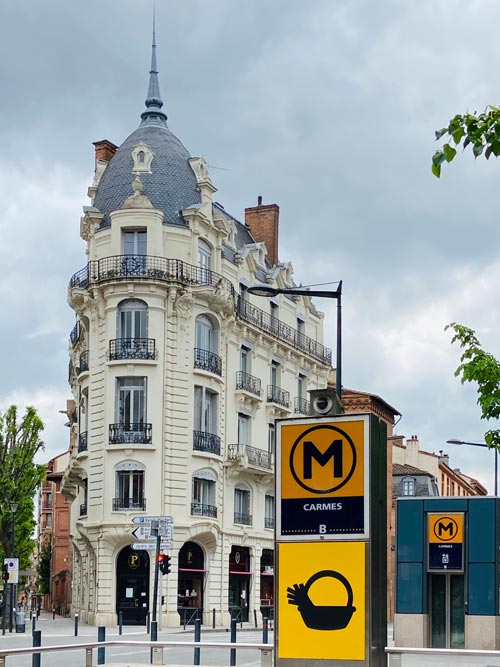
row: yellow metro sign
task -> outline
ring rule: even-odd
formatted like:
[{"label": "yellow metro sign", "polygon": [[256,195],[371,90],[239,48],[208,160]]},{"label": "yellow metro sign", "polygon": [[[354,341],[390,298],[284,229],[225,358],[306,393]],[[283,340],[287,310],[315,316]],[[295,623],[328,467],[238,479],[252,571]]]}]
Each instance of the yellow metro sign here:
[{"label": "yellow metro sign", "polygon": [[277,658],[286,658],[336,660],[364,660],[366,655],[366,594],[365,565],[367,544],[363,542],[289,542],[278,544]]},{"label": "yellow metro sign", "polygon": [[285,420],[278,422],[277,481],[278,510],[277,515],[277,540],[344,539],[348,537],[367,538],[369,533],[368,518],[368,469],[369,423],[367,415],[343,416],[302,420]]},{"label": "yellow metro sign", "polygon": [[428,519],[428,538],[430,543],[463,543],[463,525],[464,517],[463,513],[447,513],[445,514],[429,514]]},{"label": "yellow metro sign", "polygon": [[428,513],[427,517],[428,531],[428,571],[463,571],[464,513],[456,513]]}]

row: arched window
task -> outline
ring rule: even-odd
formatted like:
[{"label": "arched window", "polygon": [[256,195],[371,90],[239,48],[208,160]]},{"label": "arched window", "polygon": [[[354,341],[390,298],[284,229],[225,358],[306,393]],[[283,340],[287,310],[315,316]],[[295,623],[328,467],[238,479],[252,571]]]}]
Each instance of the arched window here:
[{"label": "arched window", "polygon": [[191,514],[194,515],[208,516],[213,518],[217,518],[216,495],[216,474],[211,470],[201,470],[193,473],[192,484],[192,491]]},{"label": "arched window", "polygon": [[416,479],[413,477],[407,476],[402,479],[402,496],[414,496],[416,489]]},{"label": "arched window", "polygon": [[208,316],[204,315],[200,315],[196,318],[195,327],[195,351],[194,360],[195,368],[199,368],[221,375],[222,368],[221,363],[221,359],[218,353],[218,328]]},{"label": "arched window", "polygon": [[133,299],[128,299],[119,304],[117,312],[117,338],[128,339],[143,339],[148,337],[148,309],[147,305],[144,301]]},{"label": "arched window", "polygon": [[145,155],[144,151],[139,151],[137,155],[138,161],[140,163],[144,163],[145,161]]}]

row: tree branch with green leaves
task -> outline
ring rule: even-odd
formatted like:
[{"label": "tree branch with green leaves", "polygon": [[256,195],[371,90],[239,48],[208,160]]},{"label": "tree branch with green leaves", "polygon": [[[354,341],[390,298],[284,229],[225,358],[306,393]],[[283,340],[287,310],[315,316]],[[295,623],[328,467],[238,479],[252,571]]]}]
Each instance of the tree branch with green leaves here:
[{"label": "tree branch with green leaves", "polygon": [[436,140],[449,139],[440,148],[436,150],[432,158],[432,173],[439,178],[441,174],[441,166],[452,161],[457,154],[457,147],[461,145],[465,149],[470,146],[475,158],[483,155],[487,160],[493,155],[497,157],[500,155],[500,108],[490,104],[482,114],[472,113],[458,114],[449,121],[449,125],[435,132]]},{"label": "tree branch with green leaves", "polygon": [[[500,363],[493,355],[482,348],[474,330],[457,323],[449,323],[444,330],[451,329],[454,333],[451,343],[458,343],[463,351],[460,360],[460,364],[455,372],[455,376],[460,378],[462,384],[469,382],[477,384],[477,402],[481,410],[481,418],[488,421],[500,418]],[[490,429],[485,434],[485,441],[488,447],[494,447],[500,450],[500,429]]]}]

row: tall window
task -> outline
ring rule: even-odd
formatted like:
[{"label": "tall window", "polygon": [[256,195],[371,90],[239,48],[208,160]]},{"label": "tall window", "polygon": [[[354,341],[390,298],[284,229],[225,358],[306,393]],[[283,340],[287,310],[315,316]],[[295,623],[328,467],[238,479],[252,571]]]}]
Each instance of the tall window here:
[{"label": "tall window", "polygon": [[265,495],[265,528],[274,528],[275,504],[275,500],[274,495],[269,493]]},{"label": "tall window", "polygon": [[274,455],[275,451],[275,424],[273,423],[269,423],[268,430],[268,450],[271,455]]},{"label": "tall window", "polygon": [[235,523],[239,523],[247,525],[251,525],[252,519],[250,512],[250,492],[245,486],[236,486],[234,494],[234,519]]},{"label": "tall window", "polygon": [[134,378],[117,378],[117,410],[116,421],[121,424],[127,426],[131,424],[143,424],[146,420],[146,378],[142,377]]},{"label": "tall window", "polygon": [[403,496],[414,496],[416,488],[416,481],[414,477],[407,476],[403,478],[402,483],[402,488]]},{"label": "tall window", "polygon": [[200,315],[196,318],[195,331],[195,347],[202,350],[213,352],[217,352],[218,348],[218,332],[211,320],[205,315]]},{"label": "tall window", "polygon": [[114,503],[114,509],[145,509],[144,488],[144,469],[139,464],[133,463],[125,463],[116,469],[116,495]]},{"label": "tall window", "polygon": [[239,413],[238,416],[238,443],[244,445],[249,445],[249,439],[250,419],[247,415]]},{"label": "tall window", "polygon": [[199,282],[202,283],[207,284],[211,283],[212,250],[209,244],[200,238],[198,245],[198,254]]},{"label": "tall window", "polygon": [[117,338],[124,339],[143,339],[148,337],[148,311],[147,304],[140,300],[131,300],[122,301],[119,305],[117,312]]},{"label": "tall window", "polygon": [[217,517],[215,492],[216,494],[216,482],[214,472],[206,470],[197,472],[193,475],[192,486],[192,495],[191,514],[196,515],[200,515]]},{"label": "tall window", "polygon": [[217,402],[218,394],[205,387],[195,386],[195,393],[194,420],[194,430],[215,434],[217,433]]},{"label": "tall window", "polygon": [[279,328],[279,305],[271,301],[270,304],[271,326],[271,330],[275,333],[277,333]]},{"label": "tall window", "polygon": [[147,234],[146,230],[123,230],[123,255],[147,255]]},{"label": "tall window", "polygon": [[298,374],[297,385],[297,397],[302,399],[306,397],[306,376],[302,374]]},{"label": "tall window", "polygon": [[250,352],[248,348],[243,345],[240,350],[240,371],[246,373],[250,373]]},{"label": "tall window", "polygon": [[274,387],[280,387],[280,365],[277,361],[272,361],[270,369],[270,384]]}]

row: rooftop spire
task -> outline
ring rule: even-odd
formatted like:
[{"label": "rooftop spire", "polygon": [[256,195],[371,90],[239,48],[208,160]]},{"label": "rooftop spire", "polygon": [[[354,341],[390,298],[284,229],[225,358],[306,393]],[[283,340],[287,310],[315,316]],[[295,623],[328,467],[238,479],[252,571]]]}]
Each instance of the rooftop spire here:
[{"label": "rooftop spire", "polygon": [[152,50],[151,65],[148,90],[145,102],[147,109],[141,114],[142,124],[150,123],[165,124],[167,119],[167,115],[161,111],[163,104],[160,91],[157,66],[156,57],[155,21],[155,13],[153,10],[153,29]]}]

